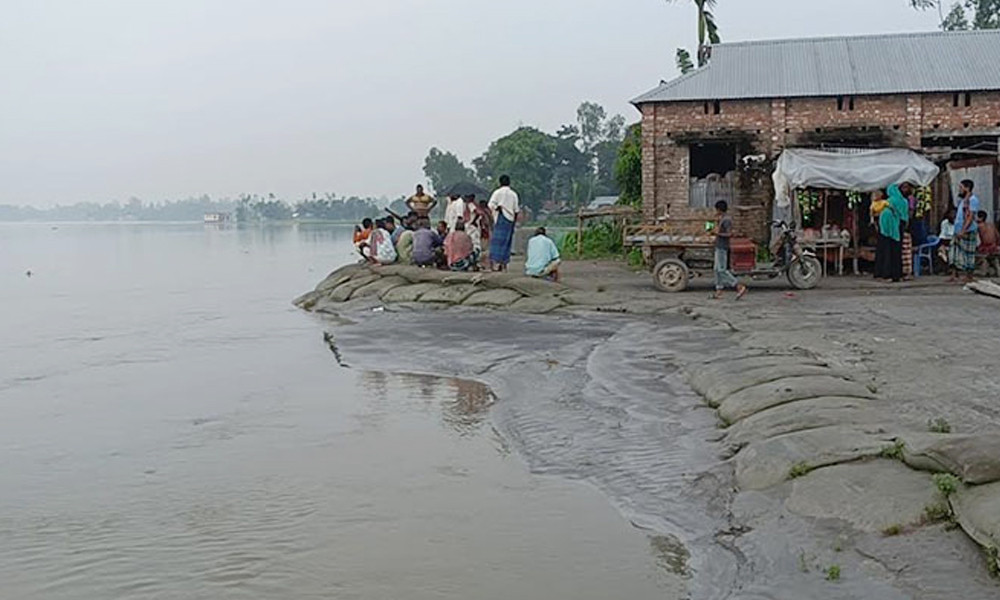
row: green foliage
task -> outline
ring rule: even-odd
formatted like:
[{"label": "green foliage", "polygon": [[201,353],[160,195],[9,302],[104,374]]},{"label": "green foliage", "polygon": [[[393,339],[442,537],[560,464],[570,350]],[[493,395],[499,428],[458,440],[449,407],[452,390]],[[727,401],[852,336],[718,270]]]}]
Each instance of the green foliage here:
[{"label": "green foliage", "polygon": [[947,31],[996,29],[1000,28],[1000,0],[963,0],[954,2],[946,14],[944,0],[909,0],[912,7],[920,10],[937,9],[941,18],[940,29]]},{"label": "green foliage", "polygon": [[423,172],[430,182],[432,190],[439,195],[452,185],[463,182],[477,183],[476,173],[459,160],[457,156],[450,152],[440,150],[433,146],[424,161]]},{"label": "green foliage", "polygon": [[951,509],[947,502],[939,502],[937,503],[926,506],[924,510],[924,520],[928,523],[935,523],[943,521],[949,521],[952,517]]},{"label": "green foliage", "polygon": [[608,222],[602,222],[589,225],[583,229],[583,253],[577,254],[577,232],[573,231],[566,234],[560,244],[560,254],[569,258],[598,258],[616,256],[620,256],[622,252],[622,232],[620,227]]},{"label": "green foliage", "polygon": [[556,138],[535,128],[525,126],[491,143],[486,152],[473,162],[480,179],[489,183],[490,187],[496,187],[500,176],[504,174],[511,176],[513,186],[517,191],[523,204],[534,210],[538,210],[551,195],[551,185],[557,147]]},{"label": "green foliage", "polygon": [[880,452],[880,457],[893,460],[902,460],[905,444],[902,440],[898,440],[892,445],[883,447]]},{"label": "green foliage", "polygon": [[814,469],[806,462],[799,462],[792,466],[789,472],[789,479],[795,479],[806,475]]},{"label": "green foliage", "polygon": [[689,51],[684,48],[679,48],[676,50],[675,61],[676,65],[681,74],[686,74],[696,69],[693,62]]},{"label": "green foliage", "polygon": [[[372,217],[377,215],[381,212],[378,204],[374,199],[353,197],[345,198],[338,198],[335,194],[327,193],[321,199],[314,194],[311,198],[296,203],[294,210],[298,217],[304,219],[318,219],[325,220],[357,222],[366,217]],[[248,204],[250,220],[262,217],[258,212],[254,203],[251,200]],[[399,200],[392,204],[399,209]],[[236,216],[239,221],[246,220]],[[406,212],[405,208],[402,212]]]},{"label": "green foliage", "polygon": [[642,201],[642,142],[641,123],[637,123],[630,126],[622,143],[619,148],[615,168],[615,176],[620,192],[619,203],[634,206],[640,205]]},{"label": "green foliage", "polygon": [[961,485],[961,481],[954,475],[950,473],[938,473],[932,476],[933,481],[938,490],[947,498],[956,492]]},{"label": "green foliage", "polygon": [[629,267],[636,269],[641,269],[645,267],[645,259],[641,248],[633,247],[628,252],[626,258]]},{"label": "green foliage", "polygon": [[987,560],[987,569],[990,575],[995,578],[1000,577],[1000,552],[996,546],[988,546],[983,549],[985,559]]},{"label": "green foliage", "polygon": [[826,576],[826,581],[839,581],[841,577],[841,567],[836,564],[830,566],[825,570]]},{"label": "green foliage", "polygon": [[[697,28],[699,44],[697,62],[699,68],[706,65],[708,61],[707,44],[719,44],[721,40],[718,27],[713,14],[710,9],[714,9],[716,5],[716,0],[692,0],[697,9]],[[677,54],[678,67],[682,72],[686,72],[681,66],[681,50]],[[688,60],[690,64],[690,56],[685,49]],[[671,3],[676,0],[666,0]]]},{"label": "green foliage", "polygon": [[952,432],[952,428],[949,422],[945,418],[939,418],[932,420],[928,420],[927,424],[929,432],[936,433],[940,433],[944,434]]},{"label": "green foliage", "polygon": [[893,524],[883,529],[882,532],[884,536],[891,537],[900,535],[902,533],[903,529],[902,525],[898,524]]},{"label": "green foliage", "polygon": [[204,214],[210,212],[232,212],[238,209],[238,204],[230,199],[216,200],[206,195],[173,201],[145,202],[135,197],[125,203],[113,202],[104,203],[90,202],[82,202],[45,208],[0,205],[0,221],[114,221],[125,220],[148,221],[202,221]]}]

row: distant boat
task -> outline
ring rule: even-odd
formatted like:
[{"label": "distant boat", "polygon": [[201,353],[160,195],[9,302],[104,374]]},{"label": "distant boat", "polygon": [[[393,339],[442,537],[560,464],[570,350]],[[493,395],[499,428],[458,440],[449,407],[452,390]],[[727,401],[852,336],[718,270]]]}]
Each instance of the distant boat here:
[{"label": "distant boat", "polygon": [[231,213],[222,212],[204,213],[204,224],[220,224],[229,223],[231,220]]}]

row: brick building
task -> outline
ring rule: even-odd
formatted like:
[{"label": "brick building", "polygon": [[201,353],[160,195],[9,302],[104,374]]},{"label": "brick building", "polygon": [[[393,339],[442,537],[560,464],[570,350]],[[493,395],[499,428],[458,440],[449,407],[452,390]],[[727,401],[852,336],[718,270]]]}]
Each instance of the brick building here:
[{"label": "brick building", "polygon": [[784,148],[905,147],[922,153],[942,167],[935,194],[937,218],[948,202],[956,169],[962,175],[975,170],[980,197],[991,211],[996,210],[998,141],[1000,137],[1000,31],[975,31],[746,42],[715,45],[706,66],[657,87],[632,101],[642,113],[643,153],[643,209],[646,222],[690,223],[693,229],[701,225],[718,198],[729,200],[746,225],[743,234],[759,239],[765,238],[773,190],[770,175],[775,160]]}]

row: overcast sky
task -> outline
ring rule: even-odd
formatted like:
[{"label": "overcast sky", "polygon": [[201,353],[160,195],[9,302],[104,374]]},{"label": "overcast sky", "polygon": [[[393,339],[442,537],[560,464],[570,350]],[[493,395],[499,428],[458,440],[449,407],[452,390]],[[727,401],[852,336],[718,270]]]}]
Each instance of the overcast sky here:
[{"label": "overcast sky", "polygon": [[[687,0],[670,5],[659,0],[0,0],[0,203],[44,206],[83,200],[174,199],[206,193],[216,197],[273,192],[291,201],[311,192],[398,196],[423,179],[421,165],[430,146],[452,150],[469,163],[489,142],[523,123],[549,130],[574,119],[577,104],[590,99],[635,121],[637,113],[627,100],[674,75],[674,48],[695,45],[695,12]],[[724,41],[934,29],[938,17],[908,9],[908,0],[720,0],[717,15]]]}]

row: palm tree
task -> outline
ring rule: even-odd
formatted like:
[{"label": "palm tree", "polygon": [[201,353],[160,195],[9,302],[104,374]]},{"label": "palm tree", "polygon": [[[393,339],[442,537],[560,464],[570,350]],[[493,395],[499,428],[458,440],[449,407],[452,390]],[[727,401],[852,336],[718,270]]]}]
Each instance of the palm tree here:
[{"label": "palm tree", "polygon": [[[711,10],[715,8],[717,0],[692,0],[698,9],[698,39],[699,43],[697,55],[697,66],[702,67],[707,64],[709,57],[708,45],[720,43],[721,39],[719,35],[718,28]],[[693,69],[690,59],[690,54],[681,47],[677,52],[676,58],[679,69],[683,72],[687,72]],[[674,2],[677,0],[667,0],[667,2]]]}]

